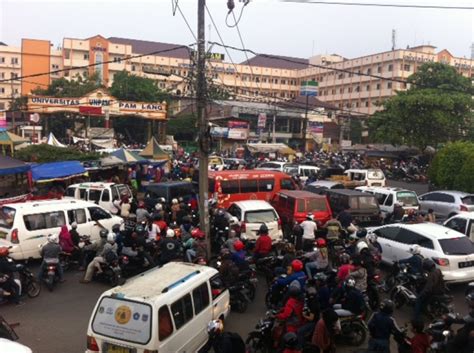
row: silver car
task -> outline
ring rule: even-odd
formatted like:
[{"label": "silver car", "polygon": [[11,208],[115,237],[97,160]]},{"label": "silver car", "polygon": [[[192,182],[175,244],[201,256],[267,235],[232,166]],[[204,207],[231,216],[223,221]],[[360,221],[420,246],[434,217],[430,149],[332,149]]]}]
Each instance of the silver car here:
[{"label": "silver car", "polygon": [[474,211],[474,194],[470,194],[458,191],[435,191],[424,194],[419,197],[420,210],[426,212],[430,209],[432,209],[437,217],[445,219],[453,216],[462,212],[470,212]]}]

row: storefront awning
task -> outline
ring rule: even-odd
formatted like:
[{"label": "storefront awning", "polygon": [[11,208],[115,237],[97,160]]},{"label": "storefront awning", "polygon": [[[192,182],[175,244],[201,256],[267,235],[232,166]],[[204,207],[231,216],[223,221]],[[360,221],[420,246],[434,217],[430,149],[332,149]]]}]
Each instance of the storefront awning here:
[{"label": "storefront awning", "polygon": [[20,173],[24,173],[30,170],[31,166],[19,160],[6,156],[0,156],[0,176],[15,174]]},{"label": "storefront awning", "polygon": [[62,162],[56,162],[33,165],[31,169],[32,171],[32,178],[34,182],[46,182],[56,180],[62,180],[78,176],[84,175],[86,171],[82,164],[78,161],[64,161]]}]

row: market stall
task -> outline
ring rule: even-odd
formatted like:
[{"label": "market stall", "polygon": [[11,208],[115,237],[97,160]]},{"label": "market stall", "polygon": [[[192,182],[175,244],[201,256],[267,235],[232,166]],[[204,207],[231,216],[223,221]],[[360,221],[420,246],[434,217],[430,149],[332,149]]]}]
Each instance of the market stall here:
[{"label": "market stall", "polygon": [[31,187],[31,179],[29,178],[31,166],[19,160],[6,156],[0,156],[0,204],[25,201],[29,198]]}]

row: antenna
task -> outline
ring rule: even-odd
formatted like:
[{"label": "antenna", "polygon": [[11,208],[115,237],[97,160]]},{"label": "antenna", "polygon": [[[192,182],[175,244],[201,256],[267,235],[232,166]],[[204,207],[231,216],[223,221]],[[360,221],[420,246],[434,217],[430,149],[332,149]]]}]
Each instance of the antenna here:
[{"label": "antenna", "polygon": [[394,51],[396,47],[396,29],[392,29],[392,51]]}]

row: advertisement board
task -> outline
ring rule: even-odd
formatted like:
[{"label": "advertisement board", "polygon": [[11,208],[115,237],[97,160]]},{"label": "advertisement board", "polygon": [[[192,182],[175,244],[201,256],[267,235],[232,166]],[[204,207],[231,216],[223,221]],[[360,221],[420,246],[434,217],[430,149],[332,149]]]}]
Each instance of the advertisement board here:
[{"label": "advertisement board", "polygon": [[210,133],[212,137],[219,138],[227,138],[228,136],[229,128],[225,127],[219,127],[215,126],[211,128]]},{"label": "advertisement board", "polygon": [[312,121],[308,121],[307,132],[310,133],[323,133],[324,131],[324,126],[322,122]]},{"label": "advertisement board", "polygon": [[245,140],[248,138],[249,132],[249,123],[245,121],[229,121],[228,124],[228,129],[229,127],[227,139],[228,138],[229,139],[241,140]]}]

